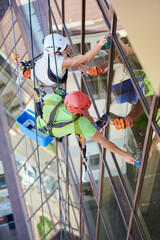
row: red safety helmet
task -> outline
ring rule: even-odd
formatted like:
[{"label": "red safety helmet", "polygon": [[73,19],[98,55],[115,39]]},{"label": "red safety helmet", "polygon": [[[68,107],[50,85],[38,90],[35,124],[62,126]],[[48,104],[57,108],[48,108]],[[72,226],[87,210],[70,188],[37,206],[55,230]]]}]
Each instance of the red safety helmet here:
[{"label": "red safety helmet", "polygon": [[84,93],[80,91],[73,91],[69,93],[68,93],[65,98],[64,103],[66,108],[68,112],[72,113],[79,114],[86,112],[90,107],[91,105],[91,101],[89,97]]}]

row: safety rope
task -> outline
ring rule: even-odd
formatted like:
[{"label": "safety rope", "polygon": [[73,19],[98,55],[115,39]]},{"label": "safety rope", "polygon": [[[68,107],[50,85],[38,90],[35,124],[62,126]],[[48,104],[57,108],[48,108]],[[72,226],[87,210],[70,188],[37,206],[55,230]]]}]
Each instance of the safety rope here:
[{"label": "safety rope", "polygon": [[40,20],[43,34],[43,38],[45,38],[44,30],[43,26],[42,17],[40,9],[39,1],[37,0],[37,2],[39,13]]},{"label": "safety rope", "polygon": [[63,197],[62,182],[63,175],[62,166],[62,144],[60,144],[60,150],[61,154],[60,159],[60,166],[61,172],[60,170],[61,175],[60,180],[61,185],[60,189],[61,195],[60,193],[61,199],[61,214],[60,212],[61,218],[61,235],[60,239],[63,239],[62,228],[63,223],[65,227],[65,225],[66,225],[64,221],[63,220],[63,216],[62,211],[64,198]]},{"label": "safety rope", "polygon": [[[54,52],[54,56],[56,71],[56,75],[58,87],[59,88],[58,72],[57,63],[55,51],[55,45],[53,33],[52,23],[51,14],[50,0],[48,0],[49,17],[49,19],[50,32],[52,35],[52,39]],[[66,226],[67,216],[66,218],[67,212],[67,203],[66,205],[67,201],[67,164],[68,164],[67,162],[68,156],[66,156],[66,177],[65,184],[66,188],[66,192],[65,196],[66,194],[65,205],[65,219],[64,226],[65,240],[66,238]],[[62,238],[62,213],[61,214],[61,240]],[[62,163],[60,160],[60,166],[62,170]],[[61,183],[61,193],[62,191],[62,181]],[[68,154],[68,151],[66,151],[67,153],[65,154]],[[61,206],[61,210],[62,212],[62,207]],[[68,149],[68,146],[67,147]],[[62,178],[62,175],[61,176]]]},{"label": "safety rope", "polygon": [[[65,226],[64,232],[64,236],[66,240],[66,228],[67,214],[67,185],[66,183],[65,196],[65,200],[66,198],[65,205],[65,225],[64,228]],[[68,174],[68,136],[66,136],[66,182],[67,184]]]},{"label": "safety rope", "polygon": [[[43,200],[42,192],[42,188],[40,167],[39,150],[38,145],[38,141],[37,124],[37,120],[36,111],[35,112],[35,123],[36,135],[37,151],[38,168],[39,173],[40,187],[41,204],[42,208],[42,220],[43,224],[44,238],[45,240],[45,232],[44,217]],[[32,63],[34,59],[33,43],[32,26],[31,9],[31,5],[30,0],[28,0],[29,10],[29,14],[30,30],[30,36],[31,42],[32,58]],[[34,84],[34,88],[36,87],[35,80],[35,67],[33,63],[33,76]],[[34,97],[34,110],[36,110],[36,104],[35,99]]]},{"label": "safety rope", "polygon": [[52,39],[54,52],[54,56],[56,71],[56,75],[58,87],[59,87],[58,72],[57,64],[55,50],[55,45],[53,33],[52,23],[51,14],[50,0],[48,0],[48,4],[49,14],[49,23],[50,29],[49,30],[52,35]]},{"label": "safety rope", "polygon": [[[27,164],[27,167],[29,179],[29,192],[30,194],[31,208],[33,223],[33,225],[34,239],[36,235],[35,231],[35,228],[33,209],[32,195],[31,192],[31,185],[29,171],[29,161],[28,156],[27,141],[26,136],[24,136],[25,142],[25,147],[27,162],[26,160]],[[13,34],[14,42],[14,46],[15,54],[17,54],[16,43],[15,37],[15,33],[14,22],[13,15],[12,0],[9,1],[10,5],[11,12],[12,24]],[[18,61],[16,61],[17,76],[18,78],[19,93],[20,103],[21,109],[23,109],[23,105],[22,96],[20,82],[20,77],[18,65]]]}]

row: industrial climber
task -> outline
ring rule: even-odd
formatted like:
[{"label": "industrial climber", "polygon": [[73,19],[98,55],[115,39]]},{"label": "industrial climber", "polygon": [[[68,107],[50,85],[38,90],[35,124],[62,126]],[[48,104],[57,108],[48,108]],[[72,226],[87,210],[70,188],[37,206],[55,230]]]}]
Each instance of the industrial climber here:
[{"label": "industrial climber", "polygon": [[63,100],[63,97],[57,94],[47,94],[44,98],[44,104],[42,113],[38,116],[37,121],[37,126],[40,131],[44,134],[49,135],[53,137],[60,138],[69,135],[73,133],[80,135],[85,138],[90,138],[97,142],[105,148],[114,153],[124,158],[126,162],[133,165],[137,161],[132,154],[126,152],[117,147],[115,144],[103,137],[103,135],[93,127],[94,123],[93,118],[89,115],[87,111],[91,105],[91,101],[89,97],[85,93],[78,91],[72,91],[66,95]]},{"label": "industrial climber", "polygon": [[101,37],[99,42],[95,45],[95,47],[83,55],[74,56],[70,56],[72,51],[71,52],[71,48],[68,44],[67,39],[59,34],[50,34],[45,38],[44,43],[44,52],[43,57],[36,61],[35,68],[35,74],[37,78],[43,85],[53,87],[57,85],[57,83],[62,84],[66,82],[68,74],[68,68],[76,66],[85,74],[90,71],[90,67],[83,64],[88,62],[92,60],[98,53],[102,47],[108,40],[108,35],[105,35]]}]

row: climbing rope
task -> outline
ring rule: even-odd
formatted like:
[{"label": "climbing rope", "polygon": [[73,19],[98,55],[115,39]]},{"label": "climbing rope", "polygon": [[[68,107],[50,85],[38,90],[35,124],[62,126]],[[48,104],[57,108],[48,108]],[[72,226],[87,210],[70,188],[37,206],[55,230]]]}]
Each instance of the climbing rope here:
[{"label": "climbing rope", "polygon": [[37,2],[39,13],[40,20],[43,34],[43,38],[45,38],[44,30],[43,26],[42,17],[40,9],[39,1],[37,0]]},{"label": "climbing rope", "polygon": [[[50,0],[48,0],[49,17],[49,22],[50,30],[49,28],[51,35],[52,33],[52,39],[54,52],[54,56],[56,71],[56,75],[58,88],[59,90],[59,88],[58,71],[56,58],[55,49],[55,45],[53,33],[52,24],[51,13]],[[66,238],[66,229],[67,213],[67,203],[66,205],[67,201],[67,174],[68,158],[68,147],[67,145],[66,158],[66,180],[65,184],[66,188],[65,201],[65,215],[64,228],[65,240]],[[63,219],[62,212],[62,206],[61,209],[61,240],[62,238],[62,220],[63,222],[62,217]],[[63,197],[62,190],[62,179],[61,180],[61,197]],[[60,166],[62,172],[62,163],[60,160]],[[62,175],[61,173],[61,179],[62,177]],[[63,201],[62,202],[63,204]]]},{"label": "climbing rope", "polygon": [[52,35],[52,39],[54,52],[54,56],[56,71],[56,75],[58,87],[59,88],[58,72],[57,64],[55,50],[55,45],[53,33],[52,23],[51,14],[50,0],[48,0],[48,4],[49,14],[49,23],[50,29],[49,30]]},{"label": "climbing rope", "polygon": [[[40,163],[39,154],[38,141],[37,124],[37,117],[35,113],[35,123],[36,135],[37,151],[38,168],[39,173],[40,187],[41,204],[42,208],[42,220],[43,224],[44,238],[45,240],[45,233],[44,216],[43,202],[42,189],[41,176],[40,167]],[[32,63],[34,60],[33,42],[32,27],[31,8],[31,5],[30,0],[28,0],[29,10],[29,15],[30,31],[31,46],[32,54]],[[36,88],[35,79],[35,68],[33,63],[33,75],[34,84],[34,88]],[[34,110],[36,110],[36,106],[35,97],[34,100]],[[36,114],[36,111],[35,112]]]}]

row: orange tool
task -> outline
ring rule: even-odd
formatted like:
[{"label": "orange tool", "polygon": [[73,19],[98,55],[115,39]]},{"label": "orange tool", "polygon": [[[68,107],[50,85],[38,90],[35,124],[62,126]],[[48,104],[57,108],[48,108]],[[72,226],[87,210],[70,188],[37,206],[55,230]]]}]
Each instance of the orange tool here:
[{"label": "orange tool", "polygon": [[124,129],[128,127],[131,128],[133,127],[133,119],[132,121],[131,117],[127,116],[126,118],[116,119],[115,118],[114,123],[116,130]]}]

